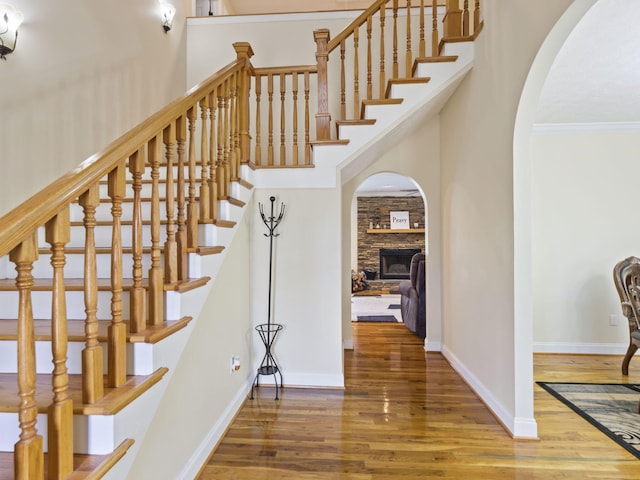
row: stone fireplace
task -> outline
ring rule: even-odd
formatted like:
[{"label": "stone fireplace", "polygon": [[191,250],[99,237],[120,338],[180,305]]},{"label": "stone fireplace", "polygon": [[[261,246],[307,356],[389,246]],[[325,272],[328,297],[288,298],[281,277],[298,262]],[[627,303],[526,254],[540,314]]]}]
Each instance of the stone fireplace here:
[{"label": "stone fireplace", "polygon": [[[421,196],[360,196],[357,200],[357,270],[368,272],[377,281],[389,280],[385,283],[397,284],[402,278],[408,278],[408,271],[412,254],[407,254],[407,271],[396,272],[403,267],[398,265],[398,258],[393,258],[386,270],[394,270],[383,273],[385,265],[381,264],[381,249],[396,251],[401,250],[410,250],[414,252],[425,252],[425,218],[424,203]],[[391,230],[390,225],[390,212],[405,211],[409,212],[409,218],[410,228],[403,230]]]},{"label": "stone fireplace", "polygon": [[408,279],[410,270],[411,260],[414,255],[421,252],[421,249],[393,249],[381,248],[379,252],[379,279]]}]

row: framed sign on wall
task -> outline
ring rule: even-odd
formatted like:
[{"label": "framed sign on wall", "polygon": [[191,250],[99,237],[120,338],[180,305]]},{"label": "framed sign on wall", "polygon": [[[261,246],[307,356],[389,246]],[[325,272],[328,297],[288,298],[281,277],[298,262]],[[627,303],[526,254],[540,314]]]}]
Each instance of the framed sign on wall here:
[{"label": "framed sign on wall", "polygon": [[410,229],[409,216],[409,211],[390,211],[390,229]]}]

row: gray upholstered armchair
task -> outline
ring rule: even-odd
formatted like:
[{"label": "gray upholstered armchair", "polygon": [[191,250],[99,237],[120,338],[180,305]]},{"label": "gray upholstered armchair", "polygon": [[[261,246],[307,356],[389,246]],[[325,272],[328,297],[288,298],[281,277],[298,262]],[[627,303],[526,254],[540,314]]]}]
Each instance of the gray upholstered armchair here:
[{"label": "gray upholstered armchair", "polygon": [[401,281],[399,287],[401,295],[401,315],[404,323],[414,334],[423,339],[426,337],[426,299],[425,258],[425,254],[419,253],[412,257],[410,268],[410,279]]}]

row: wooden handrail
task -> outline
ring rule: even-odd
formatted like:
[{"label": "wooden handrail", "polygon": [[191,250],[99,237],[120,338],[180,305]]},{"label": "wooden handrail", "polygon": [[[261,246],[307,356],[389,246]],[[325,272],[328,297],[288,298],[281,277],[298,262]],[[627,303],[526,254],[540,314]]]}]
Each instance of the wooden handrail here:
[{"label": "wooden handrail", "polygon": [[341,42],[352,35],[353,35],[354,31],[367,22],[368,18],[380,10],[381,6],[387,4],[390,0],[378,0],[365,10],[354,20],[338,34],[333,39],[328,42],[327,51],[329,53],[339,46]]},{"label": "wooden handrail", "polygon": [[107,146],[104,150],[89,157],[77,167],[61,177],[0,218],[0,224],[4,226],[0,231],[0,256],[6,255],[32,233],[37,228],[45,223],[67,205],[73,202],[92,185],[97,182],[113,169],[115,164],[123,158],[129,157],[154,136],[198,101],[204,92],[210,89],[232,73],[239,72],[246,64],[244,60],[236,60],[191,89],[182,97],[175,100],[140,124],[124,134]]}]

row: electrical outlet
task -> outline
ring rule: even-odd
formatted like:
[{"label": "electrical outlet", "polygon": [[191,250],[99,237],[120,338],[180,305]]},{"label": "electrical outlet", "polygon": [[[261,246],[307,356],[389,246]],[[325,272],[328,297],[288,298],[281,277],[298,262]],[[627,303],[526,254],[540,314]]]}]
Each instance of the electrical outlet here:
[{"label": "electrical outlet", "polygon": [[240,358],[240,356],[233,356],[231,359],[231,372],[233,373],[239,371],[241,367]]},{"label": "electrical outlet", "polygon": [[609,315],[609,325],[612,326],[617,326],[618,324],[618,316],[614,314],[610,314],[612,315]]}]

